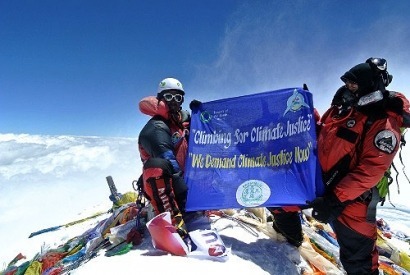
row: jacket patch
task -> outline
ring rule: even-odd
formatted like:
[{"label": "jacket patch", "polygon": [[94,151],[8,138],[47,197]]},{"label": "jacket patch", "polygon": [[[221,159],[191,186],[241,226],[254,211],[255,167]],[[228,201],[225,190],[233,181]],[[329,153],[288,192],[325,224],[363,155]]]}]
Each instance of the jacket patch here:
[{"label": "jacket patch", "polygon": [[357,122],[353,119],[351,119],[347,121],[346,125],[348,128],[352,128],[356,123]]},{"label": "jacket patch", "polygon": [[179,132],[175,132],[172,134],[171,141],[174,146],[180,141],[182,137],[180,133]]},{"label": "jacket patch", "polygon": [[345,140],[351,143],[355,143],[358,137],[358,133],[355,132],[349,129],[343,127],[339,127],[337,131],[336,136]]},{"label": "jacket patch", "polygon": [[389,154],[393,153],[394,150],[397,144],[397,139],[393,132],[389,130],[383,130],[378,133],[375,137],[374,141],[374,145],[380,150]]}]

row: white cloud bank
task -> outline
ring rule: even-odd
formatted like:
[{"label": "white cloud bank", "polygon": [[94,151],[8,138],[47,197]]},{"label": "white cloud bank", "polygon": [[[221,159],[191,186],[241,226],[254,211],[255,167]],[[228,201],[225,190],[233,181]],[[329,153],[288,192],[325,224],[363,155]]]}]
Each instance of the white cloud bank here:
[{"label": "white cloud bank", "polygon": [[8,238],[1,240],[0,263],[12,258],[19,252],[24,249],[24,242],[28,237],[30,233],[45,228],[65,224],[83,211],[108,200],[109,191],[106,181],[106,176],[112,175],[119,192],[126,192],[132,190],[131,183],[141,174],[141,165],[136,139],[128,138],[114,138],[59,136],[49,136],[18,134],[0,134],[0,234]]}]

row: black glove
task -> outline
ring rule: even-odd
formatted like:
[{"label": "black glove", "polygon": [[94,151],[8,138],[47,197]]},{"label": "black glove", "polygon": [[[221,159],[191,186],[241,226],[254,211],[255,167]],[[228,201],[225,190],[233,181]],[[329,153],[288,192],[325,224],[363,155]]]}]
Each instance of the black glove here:
[{"label": "black glove", "polygon": [[306,201],[307,205],[313,208],[312,215],[317,221],[324,223],[328,223],[334,220],[341,214],[346,205],[339,201],[339,199],[333,194],[323,197],[318,197],[312,201]]},{"label": "black glove", "polygon": [[309,91],[307,84],[304,83],[303,86],[303,90]]},{"label": "black glove", "polygon": [[179,171],[179,172],[173,174],[172,177],[173,178],[179,178],[179,177],[183,178],[183,171]]},{"label": "black glove", "polygon": [[201,106],[202,102],[194,99],[194,100],[191,101],[189,105],[189,108],[193,111],[197,109]]}]

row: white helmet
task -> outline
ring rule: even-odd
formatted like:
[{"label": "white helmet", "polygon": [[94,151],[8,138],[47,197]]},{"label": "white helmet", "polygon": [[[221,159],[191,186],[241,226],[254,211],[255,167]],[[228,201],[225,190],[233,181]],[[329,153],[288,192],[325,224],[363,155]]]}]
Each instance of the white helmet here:
[{"label": "white helmet", "polygon": [[157,96],[160,97],[162,92],[168,90],[176,90],[181,91],[182,95],[186,94],[185,93],[182,85],[180,81],[174,78],[165,78],[159,83],[157,93],[158,93]]}]

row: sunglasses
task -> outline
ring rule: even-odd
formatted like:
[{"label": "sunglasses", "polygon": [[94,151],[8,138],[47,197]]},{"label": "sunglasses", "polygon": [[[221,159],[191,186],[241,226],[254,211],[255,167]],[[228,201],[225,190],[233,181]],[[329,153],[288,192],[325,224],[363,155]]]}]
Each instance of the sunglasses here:
[{"label": "sunglasses", "polygon": [[170,93],[167,93],[163,94],[163,99],[164,97],[165,101],[169,102],[173,100],[174,99],[177,103],[182,102],[183,98],[183,96],[179,94],[176,94],[174,95]]}]

